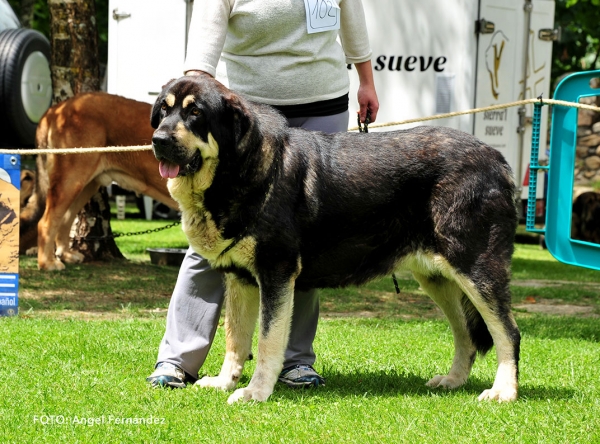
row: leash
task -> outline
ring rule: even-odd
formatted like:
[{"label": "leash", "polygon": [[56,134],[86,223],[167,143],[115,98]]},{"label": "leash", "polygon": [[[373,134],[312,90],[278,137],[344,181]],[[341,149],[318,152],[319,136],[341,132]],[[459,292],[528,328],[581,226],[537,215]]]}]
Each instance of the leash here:
[{"label": "leash", "polygon": [[360,133],[368,133],[368,125],[371,123],[370,118],[371,116],[370,111],[367,110],[367,113],[366,118],[364,124],[361,123],[360,119],[360,115],[361,114],[357,113],[357,119],[358,129]]},{"label": "leash", "polygon": [[[371,123],[370,118],[370,111],[367,110],[367,115],[364,124],[360,122],[360,114],[357,114],[357,117],[358,129],[360,133],[368,133],[368,125]],[[392,278],[397,295],[398,294],[400,294],[400,289],[397,278],[395,274],[396,273],[392,273]]]}]

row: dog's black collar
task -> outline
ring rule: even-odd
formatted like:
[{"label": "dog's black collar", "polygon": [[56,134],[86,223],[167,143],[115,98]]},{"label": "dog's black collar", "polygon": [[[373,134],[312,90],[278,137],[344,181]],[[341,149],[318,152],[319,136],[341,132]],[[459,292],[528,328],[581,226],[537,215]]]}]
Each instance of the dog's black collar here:
[{"label": "dog's black collar", "polygon": [[243,230],[239,235],[235,237],[231,243],[219,254],[218,258],[222,257],[224,255],[237,245],[245,235],[246,230]]}]

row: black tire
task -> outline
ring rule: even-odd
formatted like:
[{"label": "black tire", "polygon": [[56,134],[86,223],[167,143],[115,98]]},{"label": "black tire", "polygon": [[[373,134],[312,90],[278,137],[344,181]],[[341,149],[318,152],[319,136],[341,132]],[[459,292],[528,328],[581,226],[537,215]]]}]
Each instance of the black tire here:
[{"label": "black tire", "polygon": [[2,142],[7,142],[22,146],[33,146],[35,142],[35,134],[38,122],[51,104],[52,90],[50,71],[50,44],[44,35],[36,31],[28,29],[11,29],[0,32],[0,127]]}]

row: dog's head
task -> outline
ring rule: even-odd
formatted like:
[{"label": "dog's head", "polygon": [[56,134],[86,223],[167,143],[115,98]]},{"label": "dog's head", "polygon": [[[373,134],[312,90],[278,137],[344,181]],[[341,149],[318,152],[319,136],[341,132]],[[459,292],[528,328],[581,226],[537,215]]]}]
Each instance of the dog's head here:
[{"label": "dog's head", "polygon": [[217,158],[221,161],[233,156],[244,145],[240,143],[250,126],[252,120],[250,112],[245,101],[208,75],[186,76],[169,82],[163,89],[152,108],[151,125],[155,130],[152,140],[154,153],[159,162],[159,170],[162,177],[171,178],[193,174],[200,170],[205,161],[212,158]]}]

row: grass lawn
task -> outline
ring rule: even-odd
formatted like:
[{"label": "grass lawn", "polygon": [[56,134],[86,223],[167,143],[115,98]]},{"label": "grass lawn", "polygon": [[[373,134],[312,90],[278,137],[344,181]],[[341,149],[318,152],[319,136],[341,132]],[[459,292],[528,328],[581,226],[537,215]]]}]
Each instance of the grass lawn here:
[{"label": "grass lawn", "polygon": [[[33,258],[21,257],[20,284],[20,317],[0,319],[0,392],[6,394],[0,405],[0,442],[352,442],[463,443],[549,442],[553,443],[600,442],[600,272],[562,265],[536,246],[518,244],[513,264],[515,311],[522,334],[519,400],[511,405],[476,401],[477,395],[493,383],[496,366],[495,352],[477,360],[468,383],[458,391],[429,390],[424,383],[435,374],[448,372],[453,354],[452,336],[446,321],[409,275],[400,275],[401,294],[397,295],[389,277],[363,287],[321,291],[322,318],[315,344],[318,359],[316,367],[327,379],[327,385],[316,390],[296,391],[278,385],[267,403],[226,405],[228,393],[190,388],[183,390],[151,390],[144,380],[153,368],[157,347],[164,331],[166,307],[177,275],[176,267],[150,265],[146,247],[184,247],[185,239],[177,227],[159,233],[117,239],[120,249],[131,261],[70,266],[62,273],[40,273]],[[214,346],[201,373],[217,374],[223,359],[224,331],[219,326]],[[164,221],[113,220],[113,230],[127,232],[167,225]],[[241,384],[247,384],[255,362],[250,361]],[[543,315],[532,309],[539,307],[551,308]]]}]

